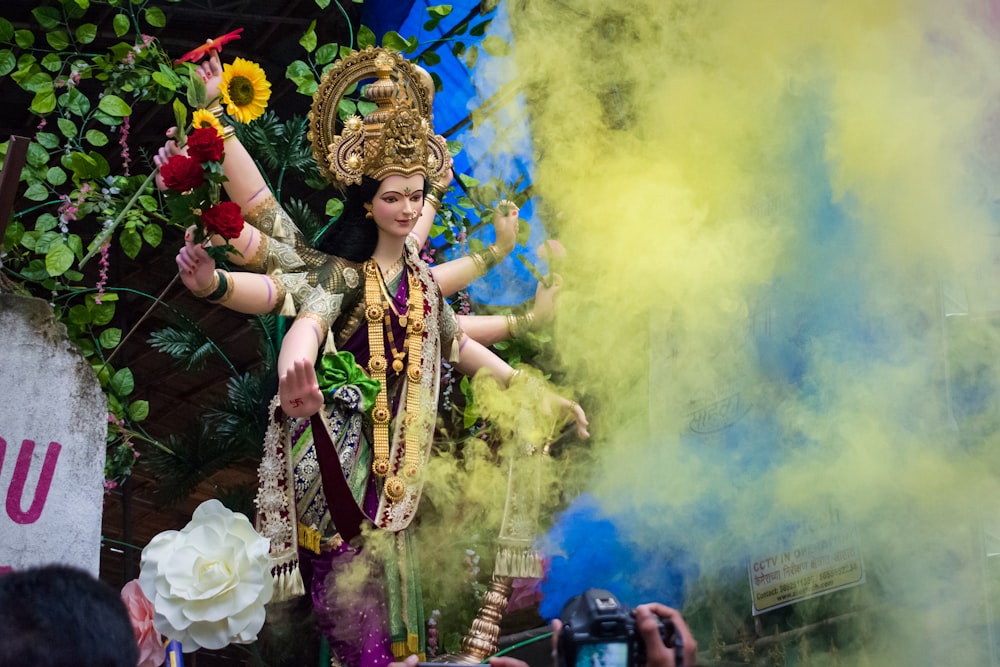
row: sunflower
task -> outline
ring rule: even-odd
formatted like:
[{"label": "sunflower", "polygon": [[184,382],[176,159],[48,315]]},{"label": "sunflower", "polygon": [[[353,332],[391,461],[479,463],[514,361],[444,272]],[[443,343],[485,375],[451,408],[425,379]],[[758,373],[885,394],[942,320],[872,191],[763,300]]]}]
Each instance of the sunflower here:
[{"label": "sunflower", "polygon": [[212,112],[205,109],[196,109],[192,115],[192,127],[195,129],[206,127],[214,127],[220,137],[224,135],[224,129],[222,125]]},{"label": "sunflower", "polygon": [[236,57],[232,64],[224,64],[220,88],[223,102],[227,105],[227,113],[241,123],[248,123],[261,115],[266,108],[266,104],[271,94],[270,85],[263,70],[256,63]]}]

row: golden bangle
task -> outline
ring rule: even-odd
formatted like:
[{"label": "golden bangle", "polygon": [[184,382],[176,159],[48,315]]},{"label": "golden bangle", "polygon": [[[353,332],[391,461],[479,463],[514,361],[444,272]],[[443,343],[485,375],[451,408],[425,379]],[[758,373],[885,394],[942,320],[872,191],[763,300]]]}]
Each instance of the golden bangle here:
[{"label": "golden bangle", "polygon": [[432,192],[425,193],[425,201],[429,203],[433,207],[435,211],[439,211],[441,206],[441,202],[439,196],[438,196]]},{"label": "golden bangle", "polygon": [[223,116],[224,112],[222,105],[217,103],[217,104],[207,108],[207,110],[214,115],[217,119],[221,120]]},{"label": "golden bangle", "polygon": [[485,275],[489,269],[483,256],[479,253],[474,252],[469,255],[476,267],[476,277],[480,277]]},{"label": "golden bangle", "polygon": [[218,272],[213,272],[212,281],[209,286],[199,289],[190,289],[191,293],[196,297],[203,298],[211,294],[217,290],[220,280]]}]

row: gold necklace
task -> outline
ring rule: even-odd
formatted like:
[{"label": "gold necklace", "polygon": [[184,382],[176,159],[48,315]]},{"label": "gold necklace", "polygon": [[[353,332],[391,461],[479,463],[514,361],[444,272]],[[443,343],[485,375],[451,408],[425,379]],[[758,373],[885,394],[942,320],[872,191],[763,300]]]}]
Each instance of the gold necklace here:
[{"label": "gold necklace", "polygon": [[[406,313],[401,313],[396,307],[394,298],[390,297],[386,280],[380,269],[379,271],[379,285],[381,293],[392,312],[397,316],[400,326],[407,327],[408,319]],[[401,368],[396,370],[397,373],[401,371]],[[390,343],[391,341],[391,330],[390,332]],[[378,268],[377,263],[375,268]]]},{"label": "gold necklace", "polygon": [[[405,496],[406,484],[400,476],[389,474],[391,467],[389,459],[389,427],[391,412],[388,406],[386,383],[387,362],[382,331],[384,323],[389,324],[382,298],[383,289],[377,263],[371,258],[364,265],[366,306],[365,315],[368,322],[369,346],[368,374],[379,381],[380,387],[372,413],[374,457],[371,470],[378,477],[385,478],[383,490],[389,502],[397,502]],[[409,427],[419,414],[422,373],[422,338],[424,330],[423,312],[424,292],[420,278],[414,271],[409,277],[408,320],[404,351],[410,350],[407,372],[407,389],[405,406],[401,406],[397,428],[404,428],[404,458],[403,475],[413,479],[418,474],[421,452],[418,429]]]}]

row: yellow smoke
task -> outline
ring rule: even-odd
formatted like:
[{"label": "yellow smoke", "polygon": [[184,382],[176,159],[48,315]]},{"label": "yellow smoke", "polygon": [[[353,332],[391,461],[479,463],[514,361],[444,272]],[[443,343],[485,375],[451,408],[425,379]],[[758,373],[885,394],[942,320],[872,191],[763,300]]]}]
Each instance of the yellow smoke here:
[{"label": "yellow smoke", "polygon": [[[754,548],[769,549],[776,525],[835,513],[862,533],[869,583],[850,594],[865,599],[882,623],[855,641],[835,644],[858,658],[854,664],[897,664],[902,655],[925,656],[929,629],[945,627],[965,655],[980,655],[987,640],[968,614],[982,612],[984,554],[978,520],[996,506],[997,490],[989,451],[997,406],[987,397],[956,415],[963,382],[994,383],[998,335],[984,314],[996,308],[992,210],[997,172],[989,124],[997,104],[998,31],[984,2],[825,1],[513,0],[508,6],[537,158],[534,182],[550,230],[570,251],[555,332],[560,364],[591,414],[594,436],[586,456],[567,453],[555,465],[574,467],[548,480],[569,479],[596,494],[608,511],[646,529],[630,537],[645,548],[682,543],[705,573],[741,565]],[[494,466],[482,466],[475,486],[503,483]],[[722,512],[702,526],[689,518],[707,504]],[[698,415],[716,414],[715,430],[691,430]],[[737,627],[712,618],[710,609],[700,627]]]}]

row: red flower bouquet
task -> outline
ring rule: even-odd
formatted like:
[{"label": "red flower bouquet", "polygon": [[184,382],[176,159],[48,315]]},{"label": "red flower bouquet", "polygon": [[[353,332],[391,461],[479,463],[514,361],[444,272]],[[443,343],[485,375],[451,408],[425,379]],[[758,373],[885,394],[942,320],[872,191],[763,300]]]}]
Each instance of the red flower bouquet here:
[{"label": "red flower bouquet", "polygon": [[[165,194],[173,223],[186,227],[195,226],[194,242],[205,244],[208,252],[217,262],[225,260],[227,255],[237,251],[227,241],[239,236],[244,224],[239,206],[232,202],[220,202],[221,186],[226,180],[223,170],[224,150],[223,140],[213,127],[195,128],[188,136],[186,147],[188,155],[176,155],[161,166],[161,175],[168,190]],[[206,241],[217,234],[227,240],[226,244],[209,246]]]}]

